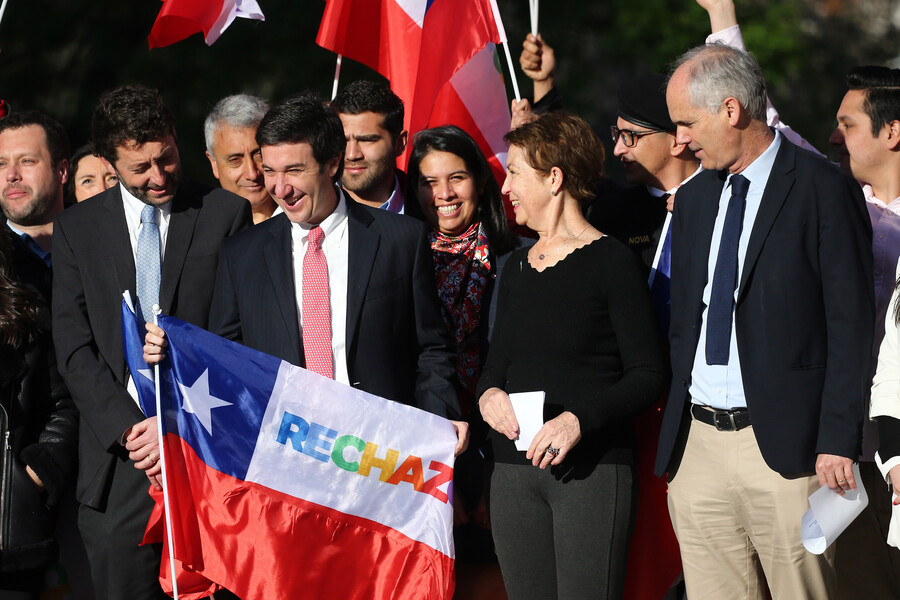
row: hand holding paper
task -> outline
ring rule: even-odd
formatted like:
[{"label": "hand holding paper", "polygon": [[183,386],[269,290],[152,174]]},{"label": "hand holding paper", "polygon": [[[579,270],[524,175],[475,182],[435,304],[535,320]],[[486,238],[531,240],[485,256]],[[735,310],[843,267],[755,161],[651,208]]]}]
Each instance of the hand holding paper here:
[{"label": "hand holding paper", "polygon": [[815,554],[822,554],[846,528],[862,511],[868,505],[868,496],[861,482],[858,464],[854,464],[852,468],[854,478],[857,486],[855,490],[845,490],[844,495],[833,492],[827,483],[809,497],[810,509],[802,516],[801,529],[802,543],[807,550]]}]

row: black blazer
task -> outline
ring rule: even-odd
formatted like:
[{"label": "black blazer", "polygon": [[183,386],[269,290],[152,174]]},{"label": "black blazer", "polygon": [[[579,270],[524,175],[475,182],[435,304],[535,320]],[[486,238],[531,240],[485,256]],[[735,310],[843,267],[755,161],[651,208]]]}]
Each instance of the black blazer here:
[{"label": "black blazer", "polygon": [[[145,418],[126,390],[127,370],[124,356],[121,325],[122,294],[126,289],[136,299],[134,262],[119,185],[63,211],[55,220],[53,240],[53,335],[59,361],[59,367],[80,412],[79,469],[76,496],[79,501],[100,510],[105,504],[108,482],[116,459],[128,455],[118,441],[127,429]],[[249,203],[234,194],[190,181],[182,181],[173,203],[162,269],[160,304],[163,312],[206,328],[219,248],[224,238],[248,226],[251,222]]]},{"label": "black blazer", "polygon": [[[817,454],[824,453],[853,458],[858,457],[874,325],[872,230],[859,184],[828,162],[782,139],[750,237],[735,309],[735,326],[744,387],[754,433],[763,457],[772,470],[784,474],[813,472]],[[701,172],[679,190],[673,218],[670,339],[673,378],[661,432],[656,465],[656,474],[675,473],[682,453],[689,417],[691,373],[700,330],[712,232],[725,177],[721,172]]]},{"label": "black blazer", "polygon": [[[364,206],[348,199],[348,282],[346,348],[348,372],[352,386],[384,398],[415,406],[441,416],[459,418],[458,398],[454,385],[454,357],[442,319],[434,283],[433,263],[424,225],[413,219]],[[283,213],[227,241],[222,247],[210,318],[210,331],[300,366],[304,365],[295,294],[290,222]]]}]

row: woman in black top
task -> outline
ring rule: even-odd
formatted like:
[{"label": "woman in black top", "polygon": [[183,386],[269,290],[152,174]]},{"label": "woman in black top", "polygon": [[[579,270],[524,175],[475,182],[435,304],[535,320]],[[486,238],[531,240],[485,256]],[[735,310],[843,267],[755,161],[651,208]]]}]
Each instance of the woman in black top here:
[{"label": "woman in black top", "polygon": [[[539,233],[535,246],[512,253],[499,290],[498,318],[489,354],[478,386],[479,408],[491,431],[495,462],[491,480],[491,520],[497,550],[509,598],[620,598],[623,594],[634,499],[634,415],[657,400],[664,384],[664,363],[658,343],[649,292],[639,262],[625,246],[588,225],[581,207],[590,200],[603,160],[603,147],[591,129],[581,118],[555,113],[511,131],[505,138],[510,145],[504,189],[515,208],[517,222]],[[545,391],[544,424],[524,454],[514,448],[519,429],[508,393]]]}]

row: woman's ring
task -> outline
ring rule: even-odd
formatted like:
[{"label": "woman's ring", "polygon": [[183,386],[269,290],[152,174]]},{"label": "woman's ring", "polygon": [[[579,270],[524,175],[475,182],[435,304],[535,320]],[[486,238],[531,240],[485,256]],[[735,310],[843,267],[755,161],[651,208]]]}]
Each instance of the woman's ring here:
[{"label": "woman's ring", "polygon": [[842,483],[845,482],[845,479],[838,479],[837,481],[838,483]]},{"label": "woman's ring", "polygon": [[547,453],[555,457],[559,454],[559,449],[555,448],[551,445],[546,449],[546,453]]}]

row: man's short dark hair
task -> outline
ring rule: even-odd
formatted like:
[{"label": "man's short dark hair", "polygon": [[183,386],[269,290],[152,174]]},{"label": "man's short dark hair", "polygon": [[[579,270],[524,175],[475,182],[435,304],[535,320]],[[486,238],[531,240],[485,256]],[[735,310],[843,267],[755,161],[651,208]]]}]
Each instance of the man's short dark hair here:
[{"label": "man's short dark hair", "polygon": [[[307,143],[311,146],[314,158],[323,170],[328,161],[343,155],[346,145],[343,127],[338,116],[317,94],[307,91],[287,98],[271,108],[260,123],[256,135],[256,140],[260,147],[287,144]],[[335,175],[335,181],[340,178],[343,166],[342,160]]]},{"label": "man's short dark hair", "polygon": [[900,120],[900,69],[891,69],[886,67],[870,65],[855,68],[847,75],[847,85],[850,90],[862,90],[866,92],[866,99],[863,105],[863,110],[871,120],[873,136],[877,137],[884,126],[895,120]]},{"label": "man's short dark hair", "polygon": [[93,114],[92,125],[93,142],[99,155],[113,163],[117,158],[117,147],[131,140],[139,145],[162,139],[169,135],[175,136],[175,118],[157,90],[137,85],[121,86],[103,94]]},{"label": "man's short dark hair", "polygon": [[69,158],[70,148],[68,138],[65,130],[59,122],[47,115],[35,110],[27,110],[23,111],[14,111],[6,117],[0,120],[0,133],[13,129],[19,129],[27,126],[36,125],[42,127],[45,134],[48,150],[54,167],[58,165],[61,161]]},{"label": "man's short dark hair", "polygon": [[403,101],[391,91],[387,85],[371,81],[357,80],[349,85],[336,95],[330,104],[332,109],[339,114],[349,114],[354,115],[366,112],[372,112],[384,116],[382,127],[390,134],[392,143],[396,141],[403,129],[404,113]]}]

